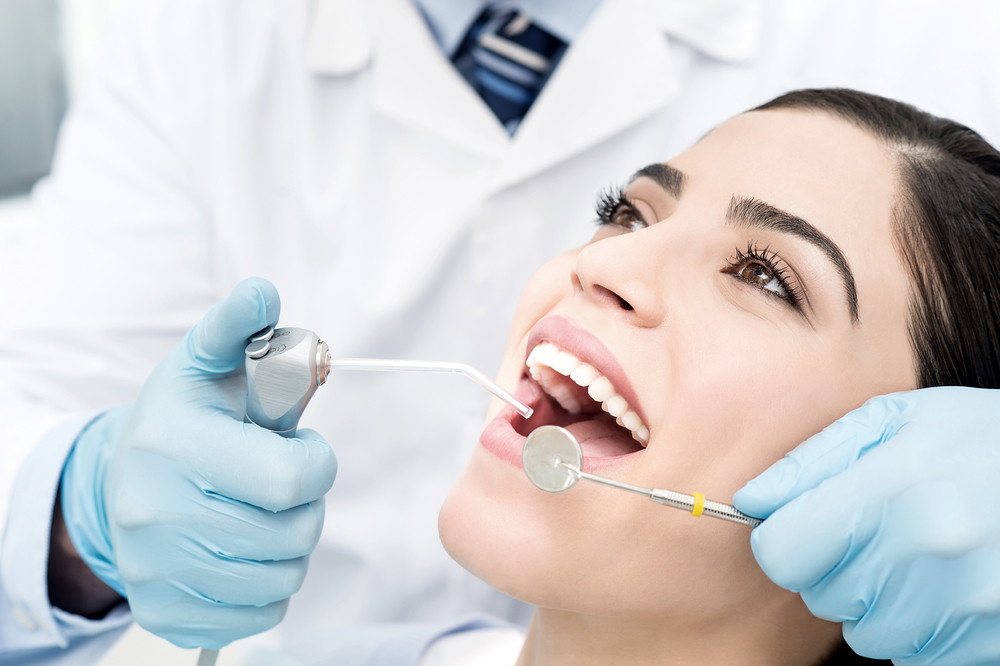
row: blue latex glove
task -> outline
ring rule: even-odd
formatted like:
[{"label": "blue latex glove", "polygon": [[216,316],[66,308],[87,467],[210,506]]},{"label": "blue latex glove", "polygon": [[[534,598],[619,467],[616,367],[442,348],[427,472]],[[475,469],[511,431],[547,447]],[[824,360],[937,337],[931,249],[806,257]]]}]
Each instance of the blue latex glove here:
[{"label": "blue latex glove", "polygon": [[288,439],[242,421],[245,408],[244,348],[250,335],[278,320],[279,300],[275,288],[266,280],[250,279],[239,284],[225,301],[213,307],[149,376],[135,403],[112,410],[93,422],[78,438],[62,476],[62,506],[69,534],[79,554],[102,580],[126,597],[138,624],[182,647],[222,647],[231,641],[272,628],[283,618],[289,597],[301,587],[310,554],[319,539],[324,517],[323,497],[333,484],[337,467],[331,448],[313,431],[300,431],[298,439]]},{"label": "blue latex glove", "polygon": [[736,494],[733,503],[744,513],[768,519],[751,534],[753,553],[764,572],[778,585],[799,593],[815,616],[842,623],[847,644],[861,655],[909,664],[1000,664],[1000,391],[950,387],[919,390],[874,398],[795,449]]}]

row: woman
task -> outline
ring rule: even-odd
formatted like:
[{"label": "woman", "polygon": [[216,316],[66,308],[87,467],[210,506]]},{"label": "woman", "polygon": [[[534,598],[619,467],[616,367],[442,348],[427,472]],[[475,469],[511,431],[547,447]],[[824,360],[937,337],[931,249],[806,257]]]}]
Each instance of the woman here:
[{"label": "woman", "polygon": [[701,520],[627,494],[584,483],[564,495],[547,495],[532,487],[520,468],[520,448],[533,428],[550,423],[566,426],[581,442],[588,471],[638,486],[702,492],[709,498],[726,502],[740,487],[809,436],[875,395],[936,385],[1000,387],[1000,155],[971,130],[889,100],[843,89],[793,92],[721,125],[682,156],[638,171],[625,191],[605,196],[599,206],[600,226],[591,244],[556,258],[539,271],[522,295],[498,380],[537,410],[528,421],[495,403],[473,458],[440,512],[443,545],[460,564],[500,590],[538,606],[518,661],[521,666],[566,663],[818,664],[829,660],[842,644],[840,625],[814,618],[798,596],[772,584],[757,567],[749,546],[749,529],[720,521]]}]

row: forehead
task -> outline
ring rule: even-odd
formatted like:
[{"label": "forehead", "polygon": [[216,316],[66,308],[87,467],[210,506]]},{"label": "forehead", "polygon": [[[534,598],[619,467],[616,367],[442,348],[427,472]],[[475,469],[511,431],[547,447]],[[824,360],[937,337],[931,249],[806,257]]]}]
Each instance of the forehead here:
[{"label": "forehead", "polygon": [[715,208],[729,202],[733,194],[760,199],[810,222],[839,245],[857,279],[862,322],[878,308],[891,307],[892,315],[905,322],[906,278],[893,241],[893,211],[896,195],[896,169],[892,154],[870,134],[837,117],[820,112],[789,110],[775,110],[745,113],[721,125],[686,152],[669,162],[686,174],[682,204]]},{"label": "forehead", "polygon": [[727,197],[733,194],[756,197],[810,221],[841,244],[851,245],[852,240],[871,239],[873,235],[890,238],[896,183],[894,161],[889,151],[868,133],[836,117],[821,112],[788,110],[774,110],[746,113],[723,124],[671,163],[689,175],[688,184],[707,195],[722,193]]}]

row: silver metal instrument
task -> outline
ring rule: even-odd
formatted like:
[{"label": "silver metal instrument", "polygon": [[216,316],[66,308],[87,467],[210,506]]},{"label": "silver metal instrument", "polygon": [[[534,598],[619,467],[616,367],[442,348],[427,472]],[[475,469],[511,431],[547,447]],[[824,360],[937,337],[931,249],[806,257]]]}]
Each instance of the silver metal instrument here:
[{"label": "silver metal instrument", "polygon": [[327,344],[311,331],[299,328],[277,328],[267,327],[250,338],[250,342],[246,349],[247,402],[245,420],[287,437],[293,437],[302,413],[318,387],[324,384],[329,373],[328,361],[330,356]]},{"label": "silver metal instrument", "polygon": [[219,650],[202,649],[199,654],[199,657],[196,666],[215,666],[218,656]]},{"label": "silver metal instrument", "polygon": [[247,396],[246,421],[290,437],[294,435],[297,424],[306,406],[318,387],[324,384],[331,369],[447,373],[459,374],[469,377],[511,406],[525,418],[531,417],[531,409],[471,366],[457,363],[371,359],[336,359],[331,357],[328,346],[314,332],[297,328],[273,328],[268,327],[251,337],[246,350]]},{"label": "silver metal instrument", "polygon": [[[331,369],[449,373],[460,374],[472,379],[508,404],[525,418],[529,418],[533,410],[471,366],[457,363],[368,359],[333,359],[327,344],[311,331],[299,328],[279,328],[267,327],[250,337],[245,351],[246,357],[247,394],[245,422],[252,423],[287,437],[294,437],[301,416],[317,388],[325,383]],[[218,650],[201,649],[197,666],[215,666]]]},{"label": "silver metal instrument", "polygon": [[642,495],[659,504],[685,510],[696,516],[708,516],[755,527],[761,524],[762,520],[744,514],[730,505],[707,500],[699,493],[689,495],[668,490],[647,489],[582,472],[583,455],[579,443],[569,431],[557,426],[543,426],[536,429],[528,436],[522,451],[522,464],[526,475],[535,486],[548,493],[561,493],[573,488],[580,479]]}]

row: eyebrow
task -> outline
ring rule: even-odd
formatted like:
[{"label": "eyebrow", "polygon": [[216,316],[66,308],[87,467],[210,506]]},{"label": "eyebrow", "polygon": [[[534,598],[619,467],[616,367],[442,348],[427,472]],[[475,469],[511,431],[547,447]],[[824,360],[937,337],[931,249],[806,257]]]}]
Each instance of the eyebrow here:
[{"label": "eyebrow", "polygon": [[630,183],[641,177],[646,177],[652,180],[676,199],[681,197],[685,181],[685,174],[681,171],[667,164],[655,163],[643,168],[636,172],[632,177],[629,182]]},{"label": "eyebrow", "polygon": [[763,229],[794,236],[812,244],[824,253],[840,274],[846,294],[847,304],[854,324],[859,323],[859,315],[855,280],[845,256],[836,243],[807,221],[760,200],[734,195],[731,199],[726,215],[727,222],[735,226]]}]

